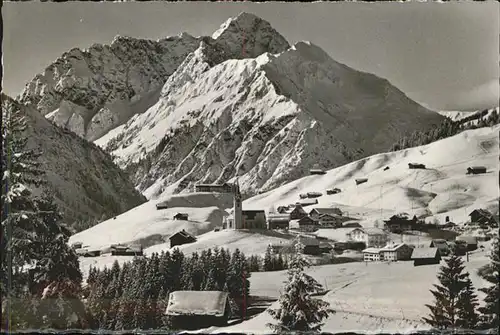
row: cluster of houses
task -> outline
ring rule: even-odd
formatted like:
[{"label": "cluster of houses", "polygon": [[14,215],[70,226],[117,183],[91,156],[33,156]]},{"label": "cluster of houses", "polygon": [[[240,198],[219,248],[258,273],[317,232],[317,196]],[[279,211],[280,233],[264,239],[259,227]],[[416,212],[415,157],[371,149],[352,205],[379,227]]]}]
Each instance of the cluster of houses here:
[{"label": "cluster of houses", "polygon": [[[297,203],[289,206],[280,206],[266,214],[265,210],[242,210],[242,225],[244,229],[287,229],[294,228],[301,231],[313,231],[319,228],[341,228],[345,222],[356,220],[355,219],[345,216],[339,208],[313,208],[308,212],[305,208],[308,204]],[[232,222],[234,219],[233,215],[230,215],[224,219],[223,228],[228,228],[233,226]]]},{"label": "cluster of houses", "polygon": [[110,254],[116,256],[143,256],[143,250],[142,245],[138,244],[113,244],[107,249],[93,249],[88,246],[83,246],[83,242],[74,242],[71,246],[75,251],[78,256],[85,257],[96,257],[100,256],[104,254]]}]

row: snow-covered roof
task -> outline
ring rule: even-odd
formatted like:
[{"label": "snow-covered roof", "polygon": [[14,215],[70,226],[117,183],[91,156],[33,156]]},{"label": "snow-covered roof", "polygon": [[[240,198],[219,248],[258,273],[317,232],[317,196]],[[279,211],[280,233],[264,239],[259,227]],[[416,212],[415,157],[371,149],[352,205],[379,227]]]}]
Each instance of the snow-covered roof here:
[{"label": "snow-covered roof", "polygon": [[376,248],[370,247],[371,248],[367,248],[362,251],[364,253],[378,254],[381,250],[380,248]]},{"label": "snow-covered roof", "polygon": [[166,315],[202,315],[215,316],[219,317],[224,315],[227,301],[228,299],[228,293],[220,291],[175,291],[170,294],[168,305],[166,311]]},{"label": "snow-covered roof", "polygon": [[284,213],[285,214],[275,213],[271,213],[267,215],[267,220],[270,221],[290,221],[290,214]]},{"label": "snow-covered roof", "polygon": [[313,211],[315,211],[321,215],[322,214],[338,215],[342,215],[342,211],[338,208],[313,208],[310,213]]},{"label": "snow-covered roof", "polygon": [[388,245],[382,248],[380,251],[383,252],[390,251],[388,252],[396,251],[400,248],[406,245],[405,243],[401,243],[393,245]]},{"label": "snow-covered roof", "polygon": [[413,251],[411,259],[423,258],[435,258],[438,253],[438,248],[415,248]]}]

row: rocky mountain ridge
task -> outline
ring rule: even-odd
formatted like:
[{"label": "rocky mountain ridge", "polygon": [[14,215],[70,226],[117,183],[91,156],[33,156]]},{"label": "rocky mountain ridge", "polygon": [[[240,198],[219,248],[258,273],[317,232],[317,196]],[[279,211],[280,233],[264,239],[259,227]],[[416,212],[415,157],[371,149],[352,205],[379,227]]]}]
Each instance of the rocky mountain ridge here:
[{"label": "rocky mountain ridge", "polygon": [[[122,85],[103,90],[98,100],[91,89],[82,103],[76,98],[80,93],[72,95],[61,89],[61,82],[97,82],[95,78],[79,79],[76,65],[67,70],[67,77],[48,75],[29,84],[20,99],[36,104],[43,114],[60,124],[64,124],[112,153],[121,167],[131,172],[137,187],[148,197],[155,197],[166,192],[175,193],[192,190],[196,182],[225,182],[237,177],[246,196],[268,190],[305,175],[313,165],[330,169],[360,158],[386,150],[404,133],[426,128],[443,120],[442,116],[419,105],[384,79],[358,71],[335,61],[319,47],[307,42],[299,42],[292,46],[267,22],[251,14],[244,13],[228,20],[210,37],[178,37],[177,48],[175,61],[165,60],[171,56],[157,56],[170,66],[157,77],[147,76],[139,63],[131,61],[131,68],[139,68],[132,77],[137,84],[131,92],[126,90],[124,74],[119,71]],[[132,100],[142,103],[145,109],[110,108],[98,103],[92,110],[92,101],[104,101],[102,97],[112,97],[115,92],[122,94],[118,101],[130,105]],[[99,123],[95,122],[101,115],[108,115]],[[60,79],[50,87],[51,78]],[[136,42],[147,46],[153,42]],[[126,49],[128,53],[136,54],[134,50]]]},{"label": "rocky mountain ridge", "polygon": [[[65,220],[70,226],[75,226],[76,221],[97,221],[118,215],[147,201],[134,187],[130,180],[129,176],[114,164],[109,155],[96,145],[83,139],[70,131],[62,129],[53,124],[34,109],[17,103],[17,105],[25,113],[27,124],[28,146],[42,153],[40,158],[41,168],[45,172],[44,179],[48,183],[42,188],[33,190],[35,194],[48,191],[53,193]],[[2,94],[2,109],[8,100],[13,101],[10,97]]]}]

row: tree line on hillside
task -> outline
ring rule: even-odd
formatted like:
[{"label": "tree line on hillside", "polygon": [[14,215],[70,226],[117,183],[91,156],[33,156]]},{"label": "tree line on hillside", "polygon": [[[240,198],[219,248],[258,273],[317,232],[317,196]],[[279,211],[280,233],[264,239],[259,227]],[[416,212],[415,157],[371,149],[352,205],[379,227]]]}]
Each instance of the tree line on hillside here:
[{"label": "tree line on hillside", "polygon": [[430,315],[422,319],[435,329],[443,330],[448,329],[483,330],[489,330],[498,331],[500,326],[499,319],[500,307],[499,302],[500,292],[499,288],[500,276],[500,260],[499,239],[497,235],[493,243],[490,258],[490,262],[487,267],[486,271],[481,272],[481,275],[490,285],[479,290],[485,294],[484,301],[484,305],[479,308],[479,300],[476,293],[468,272],[464,271],[465,267],[462,260],[459,256],[453,255],[445,260],[445,264],[441,267],[437,276],[439,281],[439,285],[434,285],[434,289],[430,291],[434,297],[434,304],[425,305],[430,309]]},{"label": "tree line on hillside", "polygon": [[396,151],[419,146],[424,145],[449,137],[453,136],[463,131],[473,129],[493,126],[499,123],[499,116],[495,109],[486,119],[481,113],[477,125],[470,122],[475,118],[473,116],[457,121],[452,121],[451,119],[447,118],[440,124],[428,130],[422,131],[414,131],[411,135],[402,137],[401,139],[390,148],[390,151]]}]

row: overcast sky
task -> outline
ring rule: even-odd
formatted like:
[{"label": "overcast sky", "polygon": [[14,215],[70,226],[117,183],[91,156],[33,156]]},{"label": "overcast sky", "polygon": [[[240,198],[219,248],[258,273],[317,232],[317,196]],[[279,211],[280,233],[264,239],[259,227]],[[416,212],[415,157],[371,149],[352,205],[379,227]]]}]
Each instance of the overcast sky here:
[{"label": "overcast sky", "polygon": [[95,43],[110,43],[116,34],[145,38],[156,39],[186,31],[195,36],[212,34],[226,19],[244,11],[253,13],[268,21],[292,44],[297,41],[308,40],[320,46],[334,59],[354,68],[386,78],[413,99],[435,110],[469,110],[497,106],[499,98],[499,6],[497,2],[478,3],[466,2],[442,4],[436,3],[251,3],[206,2],[194,3],[114,3],[70,2],[64,3],[4,2],[2,12],[4,21],[3,60],[4,71],[3,88],[8,95],[17,95],[27,82],[64,52],[74,47],[86,48]]}]

